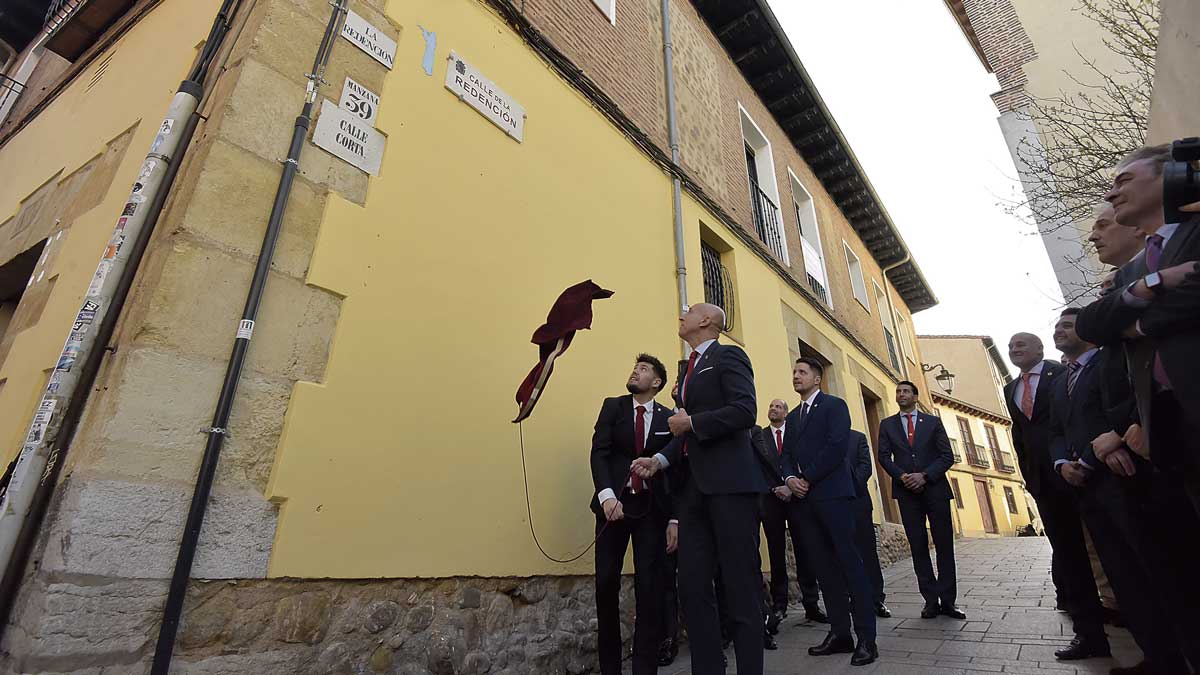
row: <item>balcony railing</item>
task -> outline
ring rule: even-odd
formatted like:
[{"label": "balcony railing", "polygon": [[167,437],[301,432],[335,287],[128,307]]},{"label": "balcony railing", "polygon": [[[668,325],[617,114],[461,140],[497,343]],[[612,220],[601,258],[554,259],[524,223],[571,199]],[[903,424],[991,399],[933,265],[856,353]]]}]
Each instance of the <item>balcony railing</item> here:
[{"label": "balcony railing", "polygon": [[1010,460],[1011,456],[1010,454],[1001,453],[997,462],[996,461],[996,466],[1000,471],[1008,473],[1015,473],[1016,469],[1014,465]]},{"label": "balcony railing", "polygon": [[781,224],[782,220],[780,210],[774,203],[755,183],[751,182],[751,197],[755,229],[759,238],[776,257],[781,261],[785,260]]},{"label": "balcony railing", "polygon": [[813,292],[824,304],[829,305],[830,303],[827,290],[823,284],[817,279],[812,274],[807,275],[809,287]]},{"label": "balcony railing", "polygon": [[978,444],[967,444],[968,452],[968,463],[974,466],[985,468],[990,468],[986,458],[984,446]]},{"label": "balcony railing", "polygon": [[963,461],[962,455],[960,451],[960,447],[958,439],[950,438],[950,442],[955,463],[959,463]]},{"label": "balcony railing", "polygon": [[3,74],[0,74],[0,111],[4,111],[9,104],[15,104],[15,100],[20,96],[24,89],[24,84]]}]

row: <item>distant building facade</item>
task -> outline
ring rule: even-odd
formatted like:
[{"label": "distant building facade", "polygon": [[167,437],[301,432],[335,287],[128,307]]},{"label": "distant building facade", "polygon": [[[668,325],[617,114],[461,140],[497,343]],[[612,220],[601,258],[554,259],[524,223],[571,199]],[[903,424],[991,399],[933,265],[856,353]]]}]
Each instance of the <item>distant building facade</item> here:
[{"label": "distant building facade", "polygon": [[954,496],[955,531],[962,536],[1013,536],[1038,519],[1036,508],[1026,490],[1011,440],[1012,423],[1003,400],[1002,388],[1011,378],[992,339],[985,336],[919,336],[921,353],[930,366],[940,365],[955,375],[952,393],[935,377],[941,370],[935,367],[926,373],[925,383],[933,399],[934,411],[943,421],[955,456],[955,464],[947,474]]}]

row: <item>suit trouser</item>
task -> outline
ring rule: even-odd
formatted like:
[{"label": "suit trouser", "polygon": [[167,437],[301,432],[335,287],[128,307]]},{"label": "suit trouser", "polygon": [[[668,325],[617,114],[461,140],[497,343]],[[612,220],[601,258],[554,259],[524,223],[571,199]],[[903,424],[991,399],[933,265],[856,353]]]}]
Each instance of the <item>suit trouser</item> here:
[{"label": "suit trouser", "polygon": [[872,599],[876,605],[884,605],[886,596],[881,568],[879,563],[876,534],[873,519],[873,505],[871,495],[855,497],[855,543],[863,562],[866,575],[871,583],[873,592]]},{"label": "suit trouser", "polygon": [[1152,436],[1150,440],[1151,457],[1155,465],[1166,471],[1178,474],[1182,486],[1190,501],[1193,510],[1200,516],[1200,420],[1191,419],[1179,403],[1173,392],[1165,391],[1153,394],[1151,410],[1152,423],[1150,429]]},{"label": "suit trouser", "polygon": [[635,601],[636,610],[633,643],[633,672],[638,675],[656,673],[660,635],[661,597],[659,584],[665,548],[666,518],[650,504],[651,495],[644,493],[640,495],[627,495],[622,500],[628,514],[647,513],[643,518],[629,518],[609,523],[601,516],[597,516],[597,540],[595,549],[598,638],[597,648],[601,673],[605,675],[620,675],[622,659],[619,600],[622,569],[629,540],[633,540]]},{"label": "suit trouser", "polygon": [[670,639],[679,641],[679,609],[677,585],[678,551],[665,555],[661,573],[660,589],[662,593],[660,635],[663,640]]},{"label": "suit trouser", "polygon": [[1195,610],[1200,604],[1200,578],[1195,571],[1200,560],[1200,517],[1189,507],[1193,505],[1184,474],[1178,471],[1153,471],[1140,525],[1150,534],[1156,547],[1162,551],[1166,571],[1155,576],[1154,581],[1160,598],[1164,598],[1169,608],[1168,613],[1184,654],[1196,672],[1200,672],[1200,640],[1195,639],[1200,633],[1200,617]]},{"label": "suit trouser", "polygon": [[1156,578],[1170,573],[1164,550],[1138,519],[1144,505],[1136,493],[1147,483],[1143,477],[1135,477],[1137,484],[1117,477],[1108,471],[1094,471],[1080,491],[1081,512],[1101,563],[1109,579],[1129,630],[1146,658],[1160,667],[1179,667],[1183,659],[1178,640],[1170,620],[1171,612],[1170,601],[1160,594],[1161,587],[1156,587]]},{"label": "suit trouser", "polygon": [[853,632],[862,641],[874,642],[877,634],[871,587],[854,540],[854,498],[847,497],[820,501],[801,499],[794,510],[802,528],[810,557],[824,595],[825,607],[829,617],[832,632],[839,637],[852,636],[851,609],[853,605]]},{"label": "suit trouser", "polygon": [[1098,591],[1101,598],[1102,606],[1109,610],[1119,610],[1119,602],[1115,596],[1115,591],[1112,586],[1111,581],[1102,563],[1098,552],[1093,541],[1088,520],[1085,516],[1083,530],[1084,538],[1089,557],[1089,561]]},{"label": "suit trouser", "polygon": [[800,528],[788,525],[790,508],[793,501],[784,502],[771,494],[761,495],[762,529],[766,536],[770,570],[770,584],[771,610],[785,611],[788,605],[788,593],[789,581],[786,557],[786,546],[789,532],[796,566],[796,576],[801,595],[802,605],[806,608],[818,607],[820,594],[817,580],[809,562]]},{"label": "suit trouser", "polygon": [[719,567],[726,610],[732,627],[738,674],[743,675],[763,675],[762,577],[758,552],[758,494],[709,495],[701,493],[693,480],[687,479],[678,495],[679,537],[679,593],[693,658],[692,672],[696,675],[721,675],[724,671],[714,578]]},{"label": "suit trouser", "polygon": [[1058,478],[1061,487],[1044,485],[1041,493],[1035,497],[1052,550],[1052,567],[1060,601],[1071,617],[1076,635],[1090,639],[1104,637],[1102,606],[1092,573],[1084,538],[1078,499],[1062,479]]},{"label": "suit trouser", "polygon": [[[921,493],[898,491],[896,495],[902,522],[910,546],[914,570],[917,577],[919,590],[927,604],[955,605],[957,596],[956,567],[953,544],[954,537],[950,503],[950,499],[931,495],[928,491]],[[926,520],[936,548],[937,569],[935,573],[929,550],[929,537],[926,531]]]}]

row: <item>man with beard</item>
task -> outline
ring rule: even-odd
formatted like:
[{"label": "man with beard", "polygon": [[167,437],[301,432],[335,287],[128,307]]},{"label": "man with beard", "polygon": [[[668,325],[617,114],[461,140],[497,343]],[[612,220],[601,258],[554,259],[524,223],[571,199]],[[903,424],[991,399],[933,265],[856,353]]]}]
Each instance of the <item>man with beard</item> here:
[{"label": "man with beard", "polygon": [[662,594],[660,586],[664,556],[676,547],[678,523],[669,519],[672,507],[664,479],[646,479],[630,473],[631,464],[639,457],[650,456],[664,448],[672,437],[667,421],[673,412],[653,400],[668,380],[664,364],[649,354],[640,354],[626,385],[629,394],[605,399],[595,425],[591,453],[591,469],[595,490],[590,507],[596,515],[597,542],[595,547],[596,593],[600,671],[604,675],[621,675],[622,646],[619,605],[620,579],[628,544],[633,541],[636,614],[633,643],[633,672],[637,675],[653,675],[657,670]]}]

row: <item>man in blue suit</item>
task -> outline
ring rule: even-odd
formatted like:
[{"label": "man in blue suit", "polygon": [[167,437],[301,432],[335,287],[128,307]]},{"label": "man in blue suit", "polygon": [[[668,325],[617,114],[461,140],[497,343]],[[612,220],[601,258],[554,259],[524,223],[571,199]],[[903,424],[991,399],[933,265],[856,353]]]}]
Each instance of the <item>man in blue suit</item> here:
[{"label": "man in blue suit", "polygon": [[[820,656],[852,652],[851,665],[860,666],[874,662],[878,657],[876,642],[876,621],[873,607],[871,586],[855,543],[855,486],[847,460],[850,418],[846,401],[820,391],[824,365],[815,359],[804,356],[793,367],[793,386],[803,399],[788,416],[784,438],[784,454],[781,464],[785,469],[787,485],[798,501],[799,519],[825,601],[832,629],[820,645],[810,648],[809,655]],[[857,647],[851,632],[851,601],[853,605],[853,630],[858,636]]]},{"label": "man in blue suit", "polygon": [[[879,433],[879,463],[893,479],[893,497],[898,501],[902,522],[909,542],[919,589],[925,601],[922,618],[933,618],[940,614],[962,620],[966,615],[956,607],[956,573],[953,545],[954,536],[950,504],[953,494],[945,473],[955,464],[948,436],[939,417],[920,413],[916,409],[918,390],[916,384],[903,380],[896,386],[896,400],[902,412],[881,421]],[[925,527],[927,518],[937,552],[937,572],[935,576]]]}]

